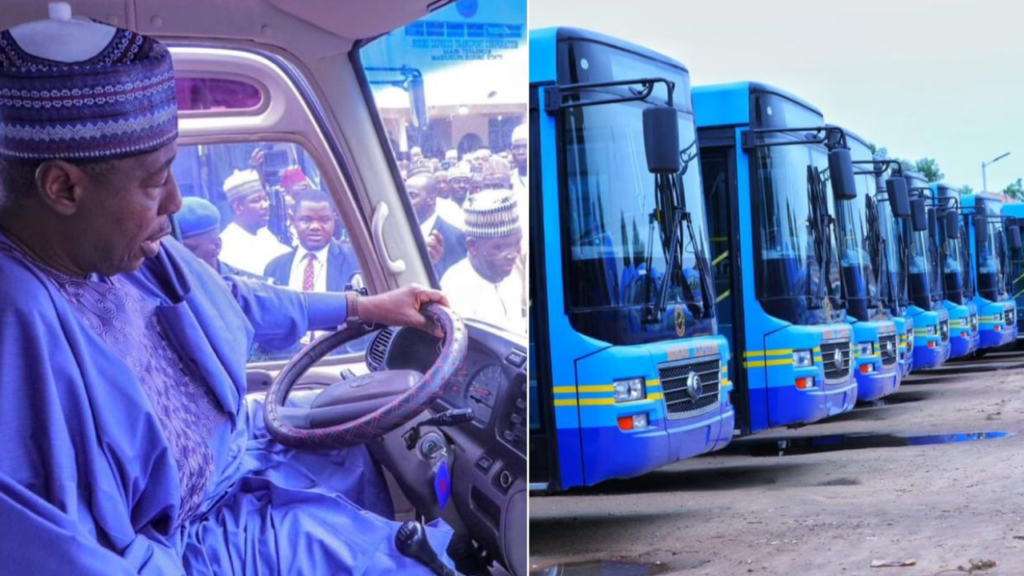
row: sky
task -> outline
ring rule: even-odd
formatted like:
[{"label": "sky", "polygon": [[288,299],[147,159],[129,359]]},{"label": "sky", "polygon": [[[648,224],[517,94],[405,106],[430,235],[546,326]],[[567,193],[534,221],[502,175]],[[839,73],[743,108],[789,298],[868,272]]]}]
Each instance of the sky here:
[{"label": "sky", "polygon": [[821,110],[827,122],[841,125],[889,151],[889,155],[914,160],[927,156],[936,159],[947,183],[982,190],[981,164],[1009,151],[1011,155],[986,168],[989,190],[1000,190],[1024,174],[1024,3],[1017,0],[660,0],[529,0],[529,27],[570,26],[592,30],[640,44],[682,62],[689,69],[693,86],[747,80],[766,82],[803,97]]}]

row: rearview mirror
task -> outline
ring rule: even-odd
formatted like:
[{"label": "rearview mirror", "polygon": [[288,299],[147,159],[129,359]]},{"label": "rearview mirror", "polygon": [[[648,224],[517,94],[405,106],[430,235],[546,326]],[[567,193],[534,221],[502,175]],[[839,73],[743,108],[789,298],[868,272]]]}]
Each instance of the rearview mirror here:
[{"label": "rearview mirror", "polygon": [[828,162],[833,194],[837,200],[854,200],[857,196],[856,184],[851,153],[849,149],[841,148],[834,148],[828,152]]},{"label": "rearview mirror", "polygon": [[424,84],[422,75],[416,74],[411,77],[408,82],[409,88],[408,90],[413,123],[420,129],[427,129],[429,121],[425,98]]},{"label": "rearview mirror", "polygon": [[648,169],[653,174],[677,174],[681,167],[678,122],[678,115],[674,108],[660,106],[652,106],[643,110],[643,118],[644,142]]},{"label": "rearview mirror", "polygon": [[1021,239],[1020,228],[1015,225],[1007,228],[1008,232],[1009,245],[1011,249],[1021,249]]},{"label": "rearview mirror", "polygon": [[986,243],[988,240],[987,218],[981,214],[976,214],[973,219],[973,225],[975,232],[976,243],[981,244]]},{"label": "rearview mirror", "polygon": [[922,198],[916,198],[910,201],[912,230],[916,232],[924,231],[928,230],[928,219],[925,204],[925,200]]},{"label": "rearview mirror", "polygon": [[951,210],[945,214],[944,218],[945,230],[946,239],[955,239],[959,238],[959,213]]},{"label": "rearview mirror", "polygon": [[894,216],[898,218],[906,218],[910,216],[910,202],[907,182],[906,179],[900,176],[897,176],[886,179],[885,184],[889,202]]}]

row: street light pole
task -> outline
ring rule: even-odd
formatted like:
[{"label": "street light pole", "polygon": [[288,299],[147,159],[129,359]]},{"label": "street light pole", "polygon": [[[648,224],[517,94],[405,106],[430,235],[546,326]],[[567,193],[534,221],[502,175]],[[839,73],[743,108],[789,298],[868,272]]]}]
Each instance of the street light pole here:
[{"label": "street light pole", "polygon": [[1010,155],[1010,151],[1003,154],[988,162],[982,162],[983,183],[982,192],[987,192],[986,166],[994,163]]}]

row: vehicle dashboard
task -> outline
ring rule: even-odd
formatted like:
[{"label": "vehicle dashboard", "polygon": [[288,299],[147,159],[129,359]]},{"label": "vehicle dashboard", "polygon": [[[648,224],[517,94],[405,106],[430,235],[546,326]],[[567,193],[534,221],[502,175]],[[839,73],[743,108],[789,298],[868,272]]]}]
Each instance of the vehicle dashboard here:
[{"label": "vehicle dashboard", "polygon": [[[454,525],[461,522],[469,534],[514,575],[526,576],[526,513],[527,361],[525,339],[486,324],[467,320],[469,345],[466,357],[445,385],[440,397],[425,414],[386,436],[381,444],[371,445],[371,451],[392,474],[418,510],[429,517],[434,513]],[[377,334],[367,349],[366,359],[369,370],[414,370],[425,373],[438,358],[441,340],[420,330],[405,328],[386,328]],[[474,416],[470,423],[442,428],[419,426],[417,446],[409,447],[409,437],[420,422],[432,415],[450,410],[472,408]],[[440,509],[434,484],[438,463],[447,458],[451,484],[450,502],[444,511]],[[451,515],[452,504],[458,516]]]}]

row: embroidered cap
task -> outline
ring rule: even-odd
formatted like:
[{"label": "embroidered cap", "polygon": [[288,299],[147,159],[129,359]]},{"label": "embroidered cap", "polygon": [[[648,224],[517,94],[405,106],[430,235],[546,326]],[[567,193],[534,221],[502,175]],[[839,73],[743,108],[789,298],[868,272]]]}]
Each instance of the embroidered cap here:
[{"label": "embroidered cap", "polygon": [[92,27],[101,34],[113,35],[111,41],[98,53],[77,62],[55,61],[32,54],[18,43],[10,31],[0,32],[0,157],[36,161],[52,159],[81,160],[108,160],[134,156],[154,151],[174,141],[178,135],[174,74],[170,54],[160,42],[128,30],[97,24]]},{"label": "embroidered cap", "polygon": [[464,205],[465,219],[465,233],[467,237],[486,238],[498,238],[511,236],[521,231],[521,226],[519,220],[519,212],[516,199],[512,192],[507,190],[484,190],[468,197]]},{"label": "embroidered cap", "polygon": [[175,217],[179,225],[182,237],[184,239],[211,232],[220,233],[220,213],[214,205],[205,199],[194,197],[184,197],[182,201],[182,207]]},{"label": "embroidered cap", "polygon": [[250,169],[248,170],[235,170],[225,181],[223,187],[224,192],[230,202],[241,199],[253,194],[265,192],[258,173],[254,170]]}]

